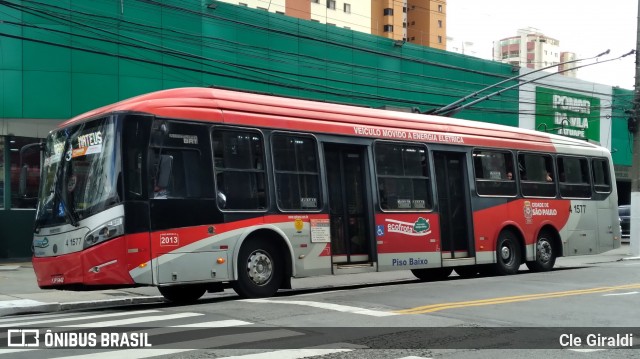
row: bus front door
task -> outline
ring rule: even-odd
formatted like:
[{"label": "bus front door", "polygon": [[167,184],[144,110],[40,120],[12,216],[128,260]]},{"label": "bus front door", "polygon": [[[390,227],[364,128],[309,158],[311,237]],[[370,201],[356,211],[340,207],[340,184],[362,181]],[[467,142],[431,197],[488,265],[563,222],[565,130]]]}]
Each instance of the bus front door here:
[{"label": "bus front door", "polygon": [[371,254],[371,246],[369,242],[369,217],[368,202],[366,192],[366,153],[365,148],[360,146],[332,145],[326,144],[324,148],[329,194],[331,245],[332,261],[334,265],[362,264],[370,262]]},{"label": "bus front door", "polygon": [[435,178],[436,176],[438,210],[440,218],[441,246],[443,262],[450,259],[468,258],[474,256],[474,249],[472,245],[472,224],[470,210],[469,186],[467,182],[467,165],[465,153],[449,152],[434,152]]}]

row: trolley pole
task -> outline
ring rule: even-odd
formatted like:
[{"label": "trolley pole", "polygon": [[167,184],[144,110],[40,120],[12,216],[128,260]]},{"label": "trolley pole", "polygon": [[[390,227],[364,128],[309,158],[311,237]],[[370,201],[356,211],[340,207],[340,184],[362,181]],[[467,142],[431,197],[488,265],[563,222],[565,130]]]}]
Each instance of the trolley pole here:
[{"label": "trolley pole", "polygon": [[635,257],[640,256],[640,134],[638,128],[640,124],[640,54],[638,50],[640,50],[640,0],[638,0],[638,7],[636,54],[635,66],[636,64],[634,93],[633,112],[629,121],[633,123],[629,127],[633,135],[632,171],[631,175],[632,179],[631,188],[631,206],[630,243],[631,255]]}]

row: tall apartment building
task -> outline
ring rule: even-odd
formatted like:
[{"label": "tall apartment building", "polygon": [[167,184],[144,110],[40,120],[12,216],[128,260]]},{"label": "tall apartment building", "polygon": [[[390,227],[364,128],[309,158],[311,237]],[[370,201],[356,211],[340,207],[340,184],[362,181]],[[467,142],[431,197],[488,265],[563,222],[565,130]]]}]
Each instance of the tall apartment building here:
[{"label": "tall apartment building", "polygon": [[576,78],[577,72],[578,70],[574,67],[578,66],[576,62],[568,64],[561,64],[563,63],[576,60],[577,57],[575,53],[571,52],[560,52],[560,61],[561,65],[558,66],[558,70],[562,75],[573,78]]},{"label": "tall apartment building", "polygon": [[303,19],[324,23],[353,30],[385,37],[404,42],[409,42],[440,49],[446,49],[446,0],[298,0],[219,0],[228,3],[264,10]]},{"label": "tall apartment building", "polygon": [[[561,52],[559,40],[546,36],[534,28],[525,28],[517,31],[517,36],[510,37],[501,39],[494,43],[494,60],[532,69],[538,69],[563,62],[563,55],[568,61],[571,57],[575,58],[575,54],[568,52]],[[571,77],[575,77],[577,69],[561,73]],[[563,70],[560,67],[559,71]]]},{"label": "tall apartment building", "polygon": [[371,33],[371,1],[353,0],[219,0],[219,1],[228,3],[281,14],[289,16],[344,28],[366,33]]}]

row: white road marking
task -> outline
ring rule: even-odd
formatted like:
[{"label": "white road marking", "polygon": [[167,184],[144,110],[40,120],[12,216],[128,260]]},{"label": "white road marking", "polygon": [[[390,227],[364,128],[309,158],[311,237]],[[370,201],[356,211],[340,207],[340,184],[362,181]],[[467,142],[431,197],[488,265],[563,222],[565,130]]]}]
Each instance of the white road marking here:
[{"label": "white road marking", "polygon": [[3,308],[27,307],[31,307],[43,305],[54,304],[58,304],[56,303],[50,303],[37,301],[29,299],[20,299],[16,300],[8,300],[0,301],[0,309]]},{"label": "white road marking", "polygon": [[117,320],[88,323],[63,326],[60,327],[76,327],[85,328],[108,327],[128,325],[133,324],[146,323],[156,321],[168,320],[184,318],[205,315],[201,313],[196,313],[186,312],[182,313],[163,315],[149,316],[139,317]]},{"label": "white road marking", "polygon": [[164,355],[171,355],[196,350],[194,349],[125,349],[121,350],[95,353],[61,357],[57,357],[56,359],[120,359],[124,358],[131,359],[139,359]]},{"label": "white road marking", "polygon": [[213,321],[197,323],[193,323],[182,325],[169,326],[172,328],[209,328],[224,327],[228,327],[246,325],[250,325],[254,323],[252,323],[239,320],[221,320],[217,321]]},{"label": "white road marking", "polygon": [[50,318],[57,318],[62,317],[69,318],[69,316],[74,314],[68,313],[57,313],[59,314],[36,315],[32,315],[28,316],[24,315],[9,317],[4,318],[0,319],[0,328],[4,323],[8,323],[18,321],[22,321],[22,322],[30,320],[44,320]]},{"label": "white road marking", "polygon": [[218,359],[269,359],[273,358],[284,359],[296,359],[330,354],[335,353],[346,352],[353,351],[350,349],[288,349],[284,350],[280,350],[269,352],[236,356],[224,357]]},{"label": "white road marking", "polygon": [[30,321],[19,323],[19,326],[25,326],[39,324],[58,322],[65,322],[82,320],[103,318],[121,316],[129,316],[133,315],[160,312],[159,310],[142,310],[138,311],[123,312],[104,314],[83,316],[67,318],[50,319]]},{"label": "white road marking", "polygon": [[341,312],[365,315],[378,317],[393,316],[398,314],[389,312],[373,310],[362,308],[321,302],[307,301],[284,300],[264,299],[248,299],[242,301],[254,303],[266,303],[289,304],[307,306]]},{"label": "white road marking", "polygon": [[616,296],[631,295],[640,293],[640,292],[636,291],[632,291],[634,292],[618,293],[608,294],[602,295],[605,296]]},{"label": "white road marking", "polygon": [[592,352],[603,351],[608,349],[566,349],[572,351],[585,353]]},{"label": "white road marking", "polygon": [[21,348],[19,349],[0,349],[0,355],[15,353],[19,353],[32,351],[41,350],[39,349],[25,349]]}]

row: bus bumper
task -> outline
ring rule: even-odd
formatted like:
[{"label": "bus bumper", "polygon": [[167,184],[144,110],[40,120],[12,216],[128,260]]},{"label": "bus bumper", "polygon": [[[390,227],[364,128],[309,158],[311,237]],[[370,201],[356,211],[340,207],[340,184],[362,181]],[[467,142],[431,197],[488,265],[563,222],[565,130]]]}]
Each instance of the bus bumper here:
[{"label": "bus bumper", "polygon": [[39,288],[45,289],[62,289],[85,290],[136,286],[129,272],[127,257],[126,239],[122,238],[117,238],[85,250],[56,257],[33,257],[32,261]]}]

